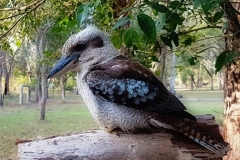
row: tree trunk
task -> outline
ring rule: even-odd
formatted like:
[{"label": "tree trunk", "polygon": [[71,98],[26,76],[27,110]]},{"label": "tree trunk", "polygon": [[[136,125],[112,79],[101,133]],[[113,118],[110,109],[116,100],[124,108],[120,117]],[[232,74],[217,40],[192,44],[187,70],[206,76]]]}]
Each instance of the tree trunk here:
[{"label": "tree trunk", "polygon": [[[233,63],[227,66],[225,70],[225,78],[224,97],[225,101],[224,118],[224,135],[225,141],[229,142],[232,149],[228,155],[228,156],[227,160],[235,160],[240,159],[240,107],[239,103],[240,97],[240,69],[238,64],[233,62]],[[240,56],[237,61],[239,62],[240,60]]]},{"label": "tree trunk", "polygon": [[164,76],[165,68],[166,60],[166,56],[167,52],[166,51],[166,47],[162,47],[164,48],[161,48],[161,53],[162,51],[161,56],[161,65],[162,63],[161,67],[160,78],[163,83],[164,81]]},{"label": "tree trunk", "polygon": [[[230,146],[232,149],[228,154],[228,156],[224,159],[231,160],[235,160],[240,159],[240,102],[240,69],[239,65],[240,61],[240,56],[237,56],[231,63],[227,65],[224,71],[224,98],[225,102],[224,113],[224,130],[223,134],[224,134],[225,141],[229,142]],[[228,31],[226,34],[226,49],[235,52],[239,52],[240,46],[239,42],[240,36],[239,29],[240,31],[239,18],[234,10],[240,11],[239,6],[240,3],[228,3],[231,2],[240,2],[237,0],[224,0],[221,6],[225,11],[228,23]]]},{"label": "tree trunk", "polygon": [[39,102],[39,98],[38,91],[39,87],[38,89],[38,85],[36,85],[35,88],[35,101],[38,102]]},{"label": "tree trunk", "polygon": [[211,84],[211,90],[213,91],[214,90],[214,86],[212,85],[214,85],[213,81],[214,75],[214,71],[215,70],[211,69],[212,73],[211,71],[211,78],[210,76]]},{"label": "tree trunk", "polygon": [[218,74],[218,89],[221,90],[223,89],[222,84],[222,72],[221,70]]},{"label": "tree trunk", "polygon": [[172,71],[170,81],[170,88],[169,89],[171,93],[175,95],[176,94],[175,87],[176,72],[176,68],[175,68],[177,60],[176,61],[177,58],[175,53],[173,51],[172,56]]},{"label": "tree trunk", "polygon": [[9,95],[10,94],[9,89],[9,82],[10,78],[8,73],[5,78],[4,91],[4,95]]},{"label": "tree trunk", "polygon": [[2,82],[3,68],[3,56],[4,56],[2,51],[0,51],[0,107],[3,107],[3,103],[2,88]]},{"label": "tree trunk", "polygon": [[63,74],[60,78],[60,82],[61,90],[62,101],[65,102],[65,88],[64,81],[64,77]]},{"label": "tree trunk", "polygon": [[40,103],[40,120],[45,120],[45,110],[46,106],[47,94],[47,82],[45,73],[46,71],[46,65],[44,64],[42,64],[41,71],[42,75],[41,73],[41,79],[42,85],[41,83],[42,91],[42,97]]},{"label": "tree trunk", "polygon": [[[41,80],[41,87],[39,84],[38,88],[39,94],[41,90],[41,92],[40,107],[40,120],[45,120],[45,112],[47,97],[48,91],[47,93],[47,88],[46,71],[46,64],[44,62],[45,57],[44,56],[44,52],[46,44],[46,36],[47,32],[52,26],[52,24],[48,24],[45,28],[39,28],[38,33],[38,35],[36,45],[36,51],[38,58],[39,56],[41,61],[42,59],[42,61],[41,65],[36,68],[40,68],[40,74],[41,78],[38,80]],[[38,64],[40,64],[39,62]]]},{"label": "tree trunk", "polygon": [[[9,87],[10,75],[12,70],[13,60],[11,59],[10,58],[8,53],[4,51],[1,53],[3,54],[2,57],[2,65],[3,63],[2,69],[2,73],[5,78],[4,89],[4,95],[8,95],[10,94]],[[6,61],[7,57],[9,59],[8,62]]]},{"label": "tree trunk", "polygon": [[194,79],[193,75],[190,75],[190,90],[194,90]]}]

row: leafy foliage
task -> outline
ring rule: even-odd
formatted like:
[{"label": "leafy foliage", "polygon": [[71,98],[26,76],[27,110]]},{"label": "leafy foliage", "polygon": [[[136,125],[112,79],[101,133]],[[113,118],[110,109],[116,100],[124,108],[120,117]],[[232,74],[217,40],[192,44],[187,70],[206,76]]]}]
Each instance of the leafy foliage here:
[{"label": "leafy foliage", "polygon": [[[18,16],[8,19],[11,14],[16,14],[23,15],[27,13],[15,27],[16,33],[11,30],[8,34],[14,38],[15,44],[18,48],[21,44],[23,35],[28,35],[34,41],[33,33],[35,32],[35,28],[51,22],[55,24],[48,34],[48,39],[50,42],[45,53],[45,63],[52,64],[60,55],[59,50],[67,37],[88,25],[93,24],[106,31],[111,33],[111,39],[116,48],[127,47],[130,52],[129,56],[138,60],[149,68],[152,60],[159,61],[159,56],[161,56],[161,49],[165,47],[169,50],[173,50],[181,56],[188,53],[192,52],[188,61],[191,65],[195,65],[203,59],[199,55],[206,52],[213,47],[207,47],[207,44],[193,45],[197,42],[198,43],[206,32],[201,32],[200,29],[205,29],[211,32],[211,29],[207,29],[208,27],[213,28],[218,28],[222,25],[228,27],[223,21],[224,11],[220,8],[221,0],[211,0],[207,1],[195,0],[161,2],[149,0],[145,0],[134,3],[130,3],[116,15],[116,7],[119,2],[104,0],[82,1],[83,2],[59,0],[61,1],[27,1],[23,3],[16,2],[9,8],[14,8],[14,6],[18,6],[22,7],[27,6],[33,3],[39,3],[38,7],[34,8],[34,5],[26,10],[14,10],[11,12],[4,12],[0,14],[1,18],[7,18],[1,23],[0,28],[1,33],[8,31],[17,19]],[[215,65],[218,71],[224,64],[229,63],[238,53],[232,54],[228,53],[223,63],[218,63],[223,58],[219,57]],[[7,39],[1,41],[1,45],[10,51]],[[8,1],[5,0],[2,4],[3,7],[8,6]],[[217,33],[215,31],[211,33]]]},{"label": "leafy foliage", "polygon": [[216,70],[216,72],[220,71],[225,64],[229,64],[235,57],[239,56],[240,53],[238,52],[232,52],[227,50],[222,52],[221,52],[219,56],[217,57],[215,66]]},{"label": "leafy foliage", "polygon": [[147,38],[152,42],[155,42],[156,38],[156,29],[155,24],[151,17],[145,14],[139,14],[137,17],[138,23],[141,29],[144,33]]}]

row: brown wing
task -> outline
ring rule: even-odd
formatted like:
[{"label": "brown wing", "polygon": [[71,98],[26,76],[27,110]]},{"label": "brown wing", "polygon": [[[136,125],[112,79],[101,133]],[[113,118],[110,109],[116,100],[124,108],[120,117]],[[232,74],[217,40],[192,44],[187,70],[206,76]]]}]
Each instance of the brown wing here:
[{"label": "brown wing", "polygon": [[139,109],[162,113],[170,113],[176,115],[180,113],[185,117],[191,119],[196,119],[185,111],[186,107],[172,94],[168,91],[159,79],[147,68],[138,63],[131,60],[123,56],[119,56],[106,63],[94,66],[85,78],[91,89],[96,95],[101,97],[106,100],[122,104],[128,107],[133,107]]},{"label": "brown wing", "polygon": [[157,86],[159,90],[160,97],[165,101],[169,101],[172,94],[168,91],[160,80],[155,76],[153,72],[144,66],[126,57],[122,56],[118,56],[107,63],[98,65],[94,67],[94,70],[101,70],[105,73],[109,75],[114,78],[121,79],[125,78],[134,79],[146,82],[153,85]]}]

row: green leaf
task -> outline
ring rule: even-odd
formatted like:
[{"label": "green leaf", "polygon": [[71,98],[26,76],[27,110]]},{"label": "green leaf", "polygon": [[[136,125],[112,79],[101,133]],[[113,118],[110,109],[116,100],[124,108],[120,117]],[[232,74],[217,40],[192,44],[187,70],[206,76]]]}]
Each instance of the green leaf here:
[{"label": "green leaf", "polygon": [[133,46],[133,42],[138,42],[138,37],[139,37],[136,31],[132,27],[128,28],[129,29],[125,32],[124,36],[124,40],[125,46],[129,48],[129,47]]},{"label": "green leaf", "polygon": [[228,63],[232,62],[233,59],[240,54],[239,52],[231,52],[226,56],[225,61],[225,63],[230,64]]},{"label": "green leaf", "polygon": [[76,24],[77,26],[77,21],[76,20],[72,20],[68,22],[67,27],[67,28],[71,28],[75,26]]},{"label": "green leaf", "polygon": [[172,32],[176,30],[177,24],[173,23],[169,22],[171,23],[167,22],[169,23],[162,28],[166,29],[168,32]]},{"label": "green leaf", "polygon": [[160,76],[161,72],[160,70],[156,70],[155,73],[155,75]]},{"label": "green leaf", "polygon": [[216,70],[215,72],[217,72],[221,70],[224,65],[226,60],[225,60],[227,56],[230,52],[231,51],[222,51],[224,52],[220,53],[216,60],[215,66]]},{"label": "green leaf", "polygon": [[184,41],[183,43],[185,47],[186,46],[187,46],[192,44],[193,40],[191,37],[187,37]]},{"label": "green leaf", "polygon": [[141,29],[149,40],[152,42],[154,42],[156,39],[156,27],[154,22],[152,18],[145,14],[139,14],[137,17],[138,23]]},{"label": "green leaf", "polygon": [[15,44],[16,44],[17,47],[20,47],[22,43],[20,40],[17,40]]},{"label": "green leaf", "polygon": [[214,14],[213,21],[216,22],[222,18],[224,14],[224,11],[219,11],[221,12],[217,12]]},{"label": "green leaf", "polygon": [[58,26],[57,27],[53,27],[51,30],[51,32],[58,33],[64,30],[63,29],[63,28]]},{"label": "green leaf", "polygon": [[98,5],[101,4],[101,0],[96,0],[94,3],[94,7],[100,6]]},{"label": "green leaf", "polygon": [[179,14],[175,13],[171,13],[173,14],[169,15],[169,20],[173,23],[180,25],[182,25],[183,21]]},{"label": "green leaf", "polygon": [[166,37],[161,36],[161,40],[163,41],[165,45],[170,46],[168,47],[172,48],[172,44],[170,39]]},{"label": "green leaf", "polygon": [[130,17],[128,16],[120,18],[116,24],[112,27],[112,31],[113,30],[119,27],[124,25],[128,22],[130,21]]},{"label": "green leaf", "polygon": [[200,2],[202,9],[206,15],[210,15],[209,14],[213,8],[217,6],[217,4],[216,0],[203,0],[205,1],[201,0]]},{"label": "green leaf", "polygon": [[142,2],[150,6],[154,3],[147,0],[144,0],[144,2]]},{"label": "green leaf", "polygon": [[111,37],[111,40],[115,47],[118,49],[121,47],[122,43],[122,31],[118,31],[118,32],[113,33]]},{"label": "green leaf", "polygon": [[191,66],[196,65],[199,61],[196,56],[189,58],[188,60]]},{"label": "green leaf", "polygon": [[177,7],[180,8],[181,4],[181,2],[179,1],[173,1],[169,3],[169,8],[172,8],[174,11]]},{"label": "green leaf", "polygon": [[194,0],[193,3],[193,5],[195,9],[199,7],[200,7],[200,3],[201,5],[200,0]]},{"label": "green leaf", "polygon": [[170,40],[172,40],[174,42],[175,46],[179,46],[179,39],[178,34],[177,34],[174,32],[172,32],[169,36]]},{"label": "green leaf", "polygon": [[78,7],[76,14],[76,19],[78,23],[79,26],[81,26],[85,20],[87,16],[88,15],[90,2],[89,3],[83,4]]},{"label": "green leaf", "polygon": [[221,4],[223,0],[216,0],[217,4],[221,5],[219,4]]},{"label": "green leaf", "polygon": [[164,13],[170,12],[170,10],[168,8],[163,5],[157,3],[151,2],[147,0],[144,0],[144,3],[151,7],[153,9],[157,11],[157,12]]},{"label": "green leaf", "polygon": [[69,19],[70,18],[66,17],[62,19],[59,23],[60,26],[62,27],[66,27],[69,22]]},{"label": "green leaf", "polygon": [[44,51],[45,56],[48,57],[52,56],[53,53],[48,51]]},{"label": "green leaf", "polygon": [[161,13],[166,13],[171,11],[166,7],[163,5],[157,3],[153,3],[151,6],[153,9]]}]

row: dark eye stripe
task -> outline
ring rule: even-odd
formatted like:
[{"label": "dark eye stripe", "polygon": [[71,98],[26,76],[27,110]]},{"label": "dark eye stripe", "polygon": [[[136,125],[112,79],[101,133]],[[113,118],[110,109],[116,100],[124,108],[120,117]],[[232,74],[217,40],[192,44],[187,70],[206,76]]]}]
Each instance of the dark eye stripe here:
[{"label": "dark eye stripe", "polygon": [[77,44],[75,47],[75,51],[80,52],[78,51],[82,51],[86,49],[86,44],[80,43],[81,44]]}]

